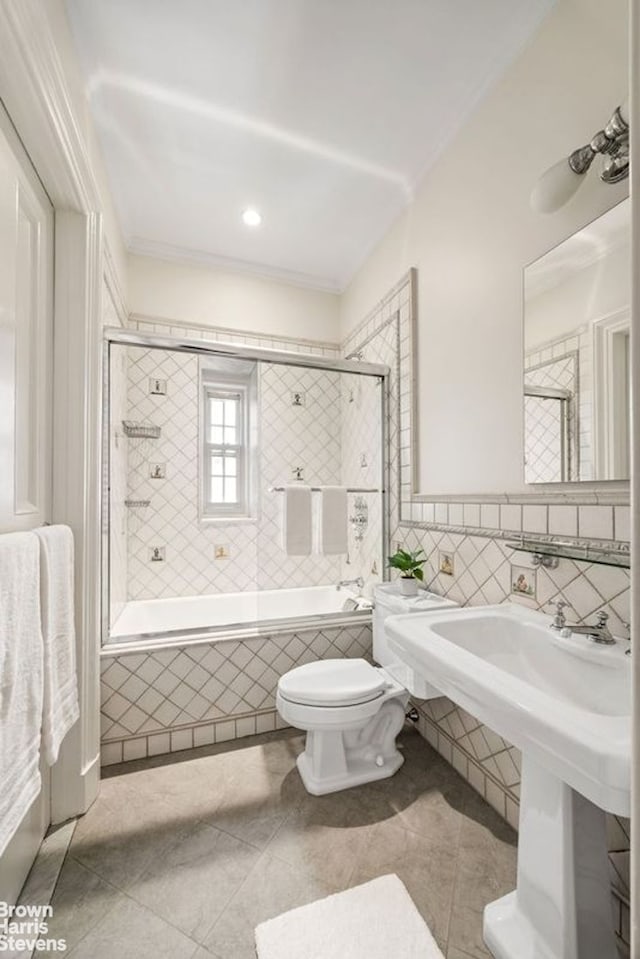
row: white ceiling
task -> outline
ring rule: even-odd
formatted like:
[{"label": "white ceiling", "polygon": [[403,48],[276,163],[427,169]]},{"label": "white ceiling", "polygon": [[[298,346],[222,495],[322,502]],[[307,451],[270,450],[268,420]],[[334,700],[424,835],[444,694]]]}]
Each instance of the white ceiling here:
[{"label": "white ceiling", "polygon": [[[341,290],[411,197],[416,183],[491,84],[517,54],[555,0],[89,0],[65,0],[122,232],[130,250],[168,258],[191,259],[277,276],[320,289]],[[263,226],[250,231],[239,219],[245,207],[256,206],[263,215]]]}]

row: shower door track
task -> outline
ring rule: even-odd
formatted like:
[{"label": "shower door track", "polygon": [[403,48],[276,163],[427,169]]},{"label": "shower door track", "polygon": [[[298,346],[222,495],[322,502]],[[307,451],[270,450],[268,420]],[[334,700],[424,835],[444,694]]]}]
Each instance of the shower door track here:
[{"label": "shower door track", "polygon": [[104,330],[105,342],[151,349],[167,349],[176,352],[185,352],[203,355],[222,355],[239,359],[254,360],[361,375],[372,375],[386,378],[389,373],[389,366],[357,360],[350,360],[316,356],[311,354],[289,352],[267,348],[247,346],[219,341],[160,336],[119,329],[109,327]]}]

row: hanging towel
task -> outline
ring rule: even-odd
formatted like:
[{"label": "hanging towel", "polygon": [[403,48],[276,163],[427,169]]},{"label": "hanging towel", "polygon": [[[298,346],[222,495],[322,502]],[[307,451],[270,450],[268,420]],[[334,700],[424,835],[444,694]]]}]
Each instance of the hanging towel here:
[{"label": "hanging towel", "polygon": [[39,771],[43,692],[43,645],[41,631],[39,587],[39,547],[37,537],[31,532],[0,534],[0,856],[42,787]]},{"label": "hanging towel", "polygon": [[326,555],[343,554],[348,552],[347,507],[347,492],[346,487],[328,486],[321,488],[318,521],[318,551]]},{"label": "hanging towel", "polygon": [[282,522],[283,548],[286,553],[291,556],[312,554],[312,513],[311,488],[305,485],[285,486],[282,496],[283,506]]},{"label": "hanging towel", "polygon": [[42,729],[44,754],[48,764],[53,765],[57,760],[60,746],[67,732],[79,717],[78,692],[76,669],[74,614],[74,549],[73,536],[69,527],[60,525],[40,528],[36,531],[40,542],[40,595],[44,652],[44,693]]}]

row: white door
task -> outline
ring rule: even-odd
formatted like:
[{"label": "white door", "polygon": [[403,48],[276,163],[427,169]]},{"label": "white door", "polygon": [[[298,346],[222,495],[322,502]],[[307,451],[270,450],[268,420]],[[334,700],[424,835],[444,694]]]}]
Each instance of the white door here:
[{"label": "white door", "polygon": [[[0,533],[32,529],[50,520],[52,481],[51,432],[52,386],[53,292],[53,208],[3,109],[0,104]],[[0,860],[0,900],[14,902],[29,871],[49,822],[49,773],[45,766],[42,790]]]}]

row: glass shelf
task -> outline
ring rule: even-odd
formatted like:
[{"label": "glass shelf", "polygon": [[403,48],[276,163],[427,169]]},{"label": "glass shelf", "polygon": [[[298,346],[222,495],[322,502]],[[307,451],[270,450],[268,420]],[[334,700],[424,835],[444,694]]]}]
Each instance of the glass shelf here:
[{"label": "glass shelf", "polygon": [[630,549],[625,545],[619,548],[601,545],[588,541],[547,541],[542,539],[524,538],[516,541],[507,541],[506,545],[515,550],[529,553],[541,557],[566,558],[596,564],[626,568],[630,568]]}]

